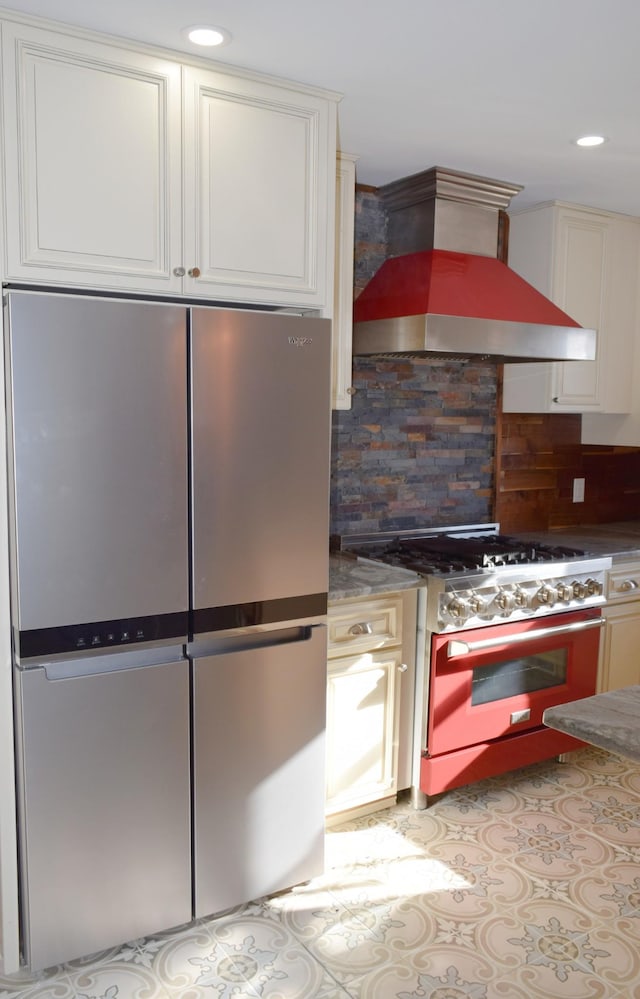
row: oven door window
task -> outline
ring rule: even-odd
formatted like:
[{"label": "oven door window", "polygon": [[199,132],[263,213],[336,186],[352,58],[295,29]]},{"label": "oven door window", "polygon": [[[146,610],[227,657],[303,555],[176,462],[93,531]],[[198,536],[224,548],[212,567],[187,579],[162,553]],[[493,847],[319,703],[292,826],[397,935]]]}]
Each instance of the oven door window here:
[{"label": "oven door window", "polygon": [[568,655],[566,647],[507,660],[474,669],[472,674],[471,705],[475,706],[535,692],[566,684]]},{"label": "oven door window", "polygon": [[[523,732],[542,725],[542,713],[548,707],[595,693],[600,634],[598,609],[585,609],[522,624],[512,623],[465,631],[454,636],[443,634],[432,637],[427,751],[432,756]],[[564,628],[560,635],[552,633],[555,626]],[[576,626],[577,630],[564,631],[567,625]]]}]

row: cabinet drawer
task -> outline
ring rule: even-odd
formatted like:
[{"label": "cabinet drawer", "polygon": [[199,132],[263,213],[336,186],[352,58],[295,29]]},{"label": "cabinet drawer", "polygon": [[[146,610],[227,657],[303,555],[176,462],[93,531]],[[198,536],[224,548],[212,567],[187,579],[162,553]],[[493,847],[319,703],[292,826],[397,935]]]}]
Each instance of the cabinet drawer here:
[{"label": "cabinet drawer", "polygon": [[640,561],[632,561],[621,563],[607,573],[606,595],[608,602],[619,602],[631,600],[640,600]]},{"label": "cabinet drawer", "polygon": [[374,599],[352,603],[343,601],[329,607],[328,618],[328,653],[330,657],[354,653],[363,650],[371,651],[402,643],[402,596],[390,598],[388,595],[378,600]]}]

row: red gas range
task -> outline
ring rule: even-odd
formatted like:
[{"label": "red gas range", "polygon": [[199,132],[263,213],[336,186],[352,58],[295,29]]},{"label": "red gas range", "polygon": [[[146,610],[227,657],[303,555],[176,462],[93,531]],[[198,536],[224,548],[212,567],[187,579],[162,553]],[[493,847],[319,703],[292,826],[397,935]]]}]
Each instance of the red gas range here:
[{"label": "red gas range", "polygon": [[343,537],[342,548],[360,556],[411,569],[427,579],[425,675],[418,678],[416,694],[417,712],[413,798],[415,807],[426,807],[429,796],[579,748],[581,742],[543,726],[542,715],[547,707],[595,694],[605,578],[612,559],[569,548],[500,535],[497,523],[436,530]]}]

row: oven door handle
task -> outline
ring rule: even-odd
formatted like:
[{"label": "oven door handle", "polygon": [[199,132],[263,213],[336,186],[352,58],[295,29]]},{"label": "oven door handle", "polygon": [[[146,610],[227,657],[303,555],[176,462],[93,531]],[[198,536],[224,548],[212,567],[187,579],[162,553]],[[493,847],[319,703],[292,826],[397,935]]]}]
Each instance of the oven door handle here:
[{"label": "oven door handle", "polygon": [[447,647],[447,658],[457,656],[486,650],[498,646],[511,645],[553,636],[578,632],[592,628],[604,627],[605,619],[601,618],[559,626],[509,635],[501,639],[486,639],[469,642],[458,639],[449,641]]}]

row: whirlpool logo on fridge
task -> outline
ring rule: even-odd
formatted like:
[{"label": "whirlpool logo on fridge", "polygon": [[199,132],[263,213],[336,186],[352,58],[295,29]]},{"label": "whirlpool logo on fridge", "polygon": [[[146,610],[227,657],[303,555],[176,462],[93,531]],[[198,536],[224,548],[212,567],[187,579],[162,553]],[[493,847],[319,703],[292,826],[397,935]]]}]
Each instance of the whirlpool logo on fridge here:
[{"label": "whirlpool logo on fridge", "polygon": [[289,336],[288,339],[289,344],[296,347],[303,347],[312,344],[313,340],[313,337],[293,336]]}]

